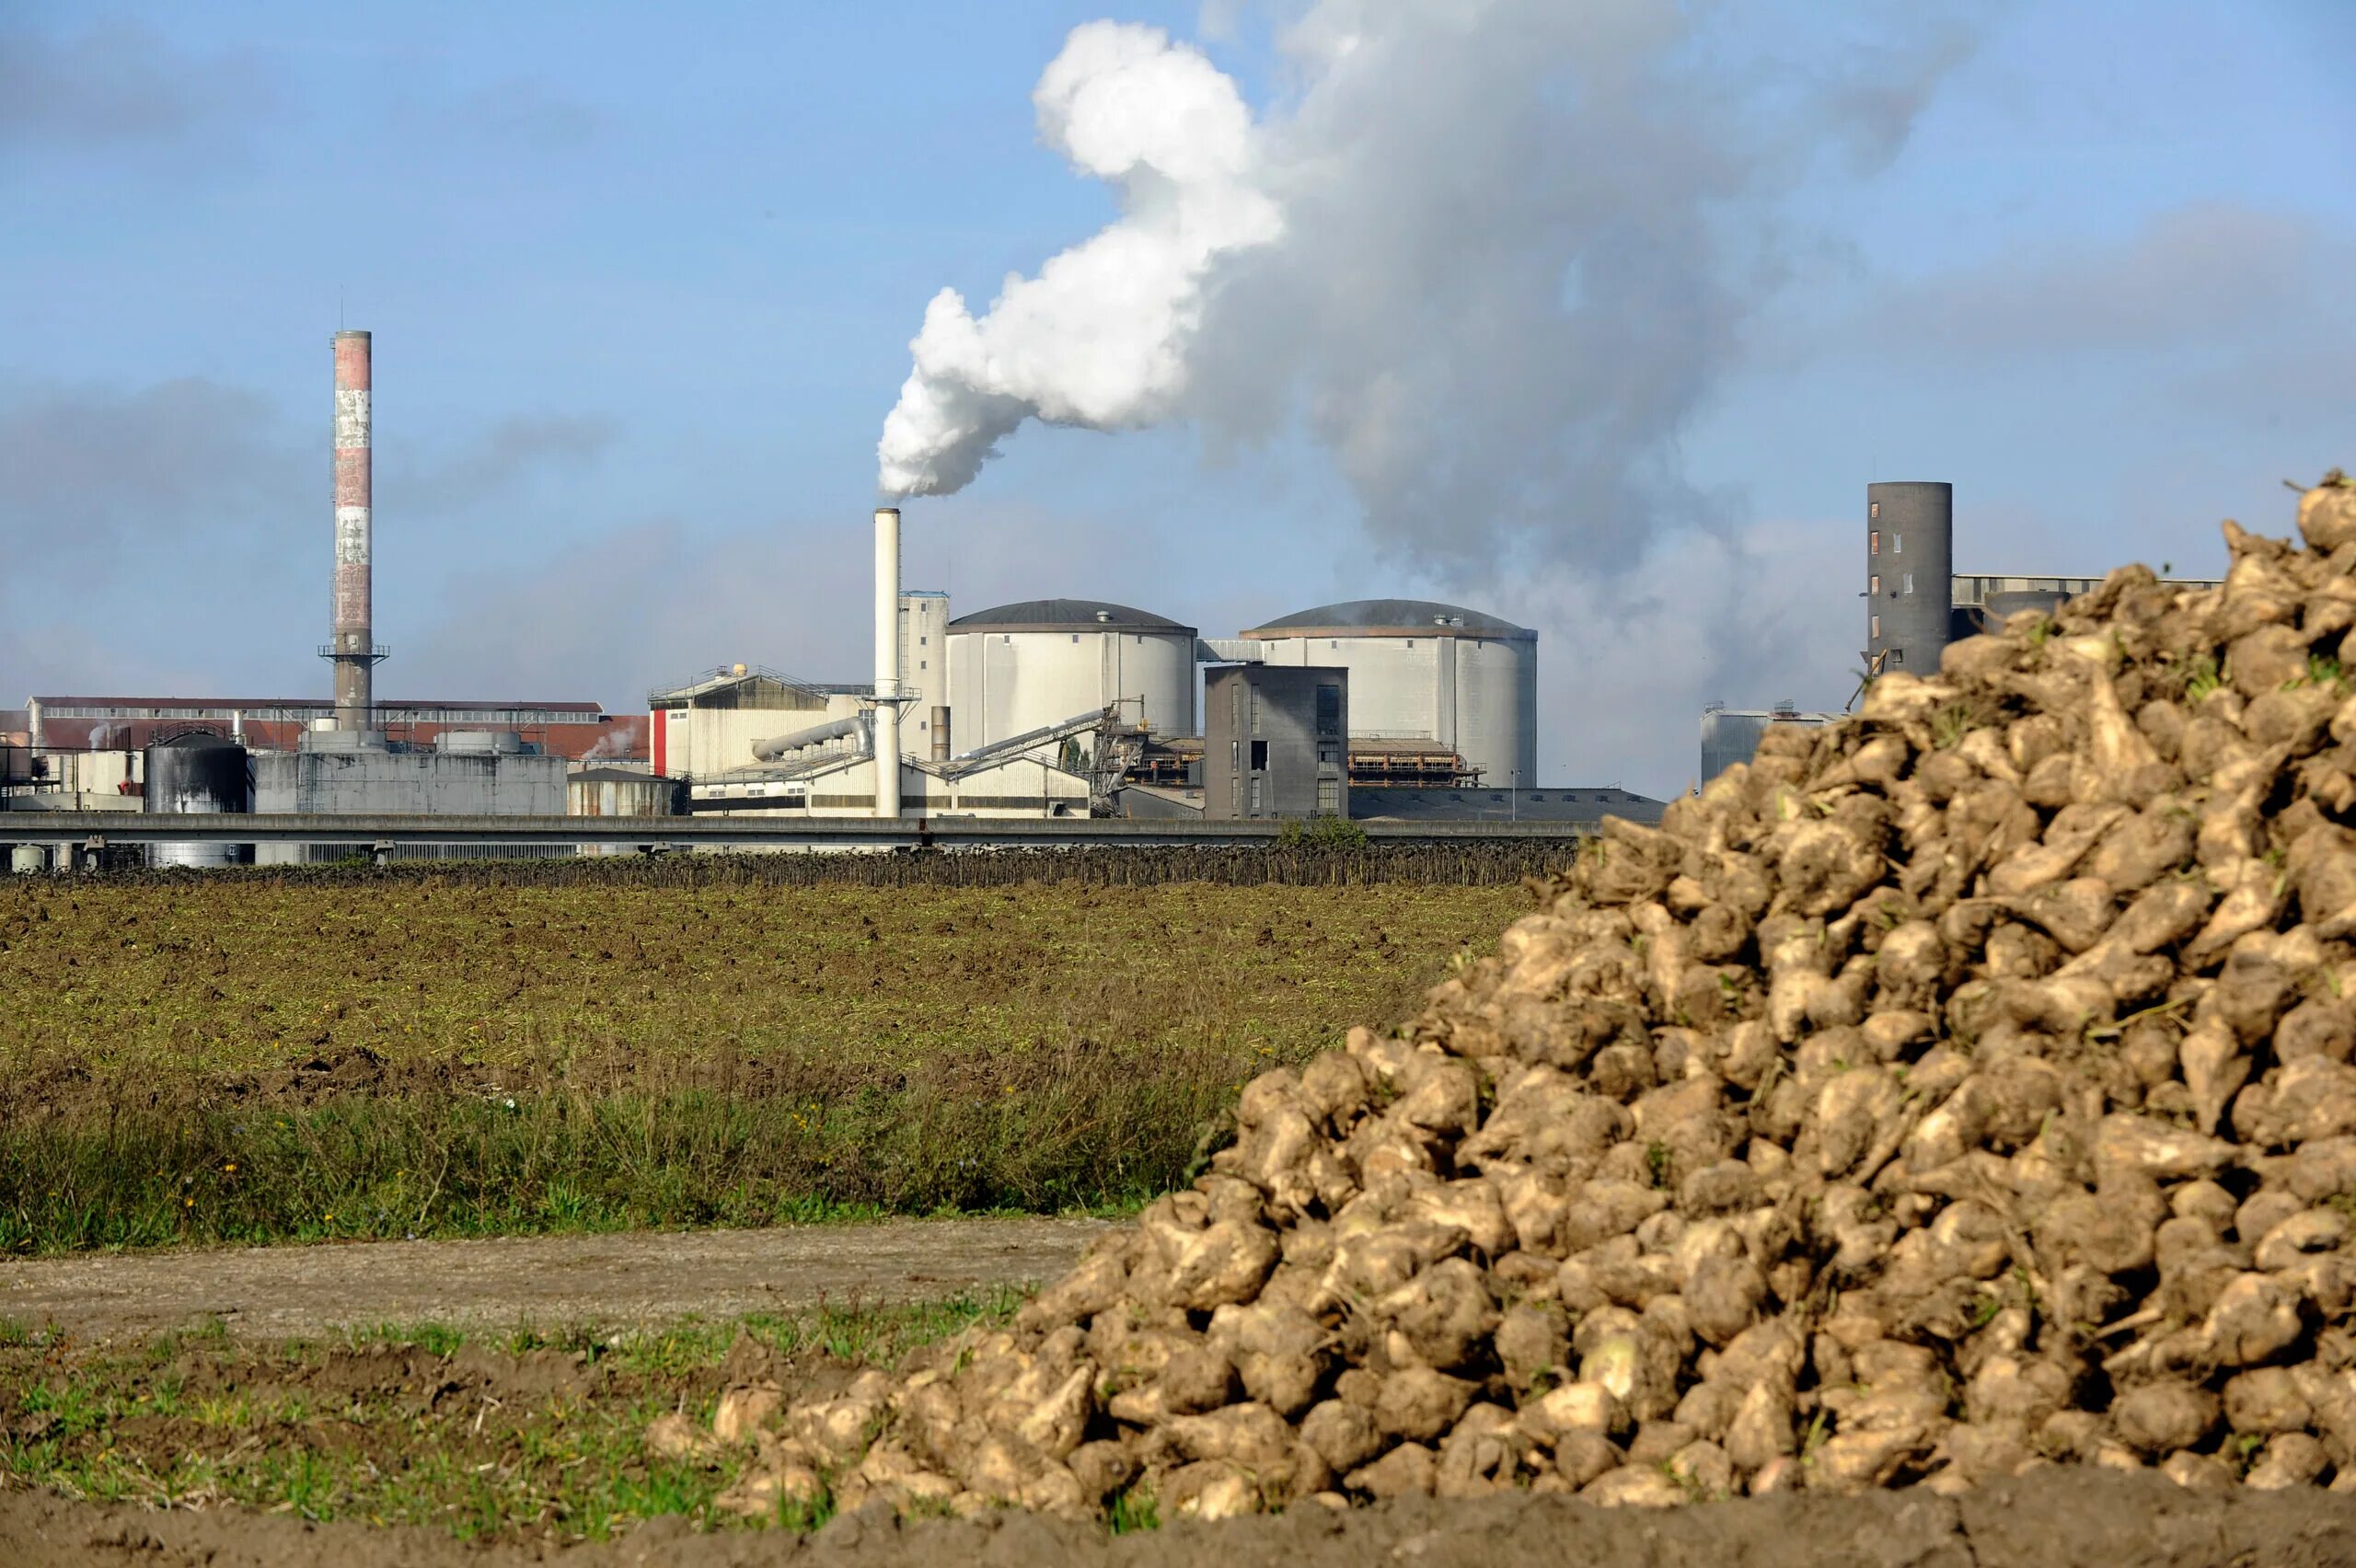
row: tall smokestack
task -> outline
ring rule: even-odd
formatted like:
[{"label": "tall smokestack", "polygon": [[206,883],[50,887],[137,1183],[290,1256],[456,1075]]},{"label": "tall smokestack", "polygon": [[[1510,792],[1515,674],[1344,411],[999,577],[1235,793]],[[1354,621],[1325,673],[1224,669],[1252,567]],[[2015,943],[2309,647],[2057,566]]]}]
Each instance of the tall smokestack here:
[{"label": "tall smokestack", "polygon": [[901,813],[899,720],[900,671],[898,626],[900,590],[900,512],[895,507],[875,510],[875,700],[873,737],[877,817],[897,819]]},{"label": "tall smokestack", "polygon": [[374,646],[373,639],[371,567],[372,536],[371,333],[346,329],[334,334],[334,485],[335,540],[332,646],[327,651],[333,665],[337,728],[360,731],[372,725]]}]

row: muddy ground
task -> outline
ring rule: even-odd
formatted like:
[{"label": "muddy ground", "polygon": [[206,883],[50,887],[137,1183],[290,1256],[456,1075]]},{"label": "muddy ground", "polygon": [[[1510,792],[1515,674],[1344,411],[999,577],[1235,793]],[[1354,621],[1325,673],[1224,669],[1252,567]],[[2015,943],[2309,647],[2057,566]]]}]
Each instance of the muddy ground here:
[{"label": "muddy ground", "polygon": [[608,1545],[473,1549],[434,1533],[227,1512],[161,1512],[74,1504],[42,1493],[0,1493],[0,1564],[139,1564],[143,1568],[282,1568],[323,1562],[364,1568],[497,1567],[557,1559],[578,1565],[678,1563],[689,1568],[783,1562],[884,1568],[960,1562],[979,1568],[1115,1564],[1127,1568],[1363,1567],[1376,1562],[1468,1568],[1505,1562],[1606,1568],[1718,1563],[1733,1568],[2038,1568],[2090,1563],[2188,1568],[2236,1564],[2292,1568],[2356,1563],[2356,1499],[2311,1490],[2196,1497],[2154,1476],[2051,1469],[2001,1483],[1959,1502],[1912,1490],[1848,1498],[1798,1496],[1730,1502],[1658,1512],[1600,1509],[1575,1500],[1521,1495],[1458,1503],[1415,1500],[1336,1515],[1313,1507],[1279,1516],[1165,1528],[1111,1539],[1096,1528],[1014,1512],[972,1522],[926,1521],[902,1526],[872,1515],[848,1516],[809,1539],[773,1530],[696,1535],[680,1520],[655,1521]]},{"label": "muddy ground", "polygon": [[1061,1274],[1104,1223],[1080,1217],[916,1221],[677,1233],[391,1242],[0,1260],[0,1316],[30,1328],[54,1327],[78,1339],[128,1339],[219,1320],[235,1336],[261,1339],[312,1338],[344,1327],[426,1323],[629,1328],[697,1314],[712,1320],[826,1303],[883,1303],[941,1298],[982,1286],[1031,1284]]}]

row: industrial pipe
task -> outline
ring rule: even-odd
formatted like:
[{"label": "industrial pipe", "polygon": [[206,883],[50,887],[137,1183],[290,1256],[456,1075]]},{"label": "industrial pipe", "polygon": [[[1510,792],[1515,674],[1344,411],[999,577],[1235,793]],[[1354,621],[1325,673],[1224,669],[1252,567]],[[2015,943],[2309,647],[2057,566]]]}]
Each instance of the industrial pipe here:
[{"label": "industrial pipe", "polygon": [[789,753],[856,733],[861,727],[860,720],[851,717],[832,721],[755,743],[753,749],[756,757],[764,762],[774,762]]},{"label": "industrial pipe", "polygon": [[941,705],[934,705],[930,709],[930,760],[939,763],[950,761],[952,755],[951,708]]},{"label": "industrial pipe", "polygon": [[875,509],[875,694],[873,759],[875,777],[875,815],[895,820],[901,813],[899,721],[900,673],[899,663],[900,513],[896,508]]}]

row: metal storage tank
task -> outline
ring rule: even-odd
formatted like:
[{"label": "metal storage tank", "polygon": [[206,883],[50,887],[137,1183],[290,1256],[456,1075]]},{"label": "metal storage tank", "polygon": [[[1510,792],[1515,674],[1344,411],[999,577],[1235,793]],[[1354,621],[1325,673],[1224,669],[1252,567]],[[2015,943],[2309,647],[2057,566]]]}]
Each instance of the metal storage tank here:
[{"label": "metal storage tank", "polygon": [[435,739],[435,749],[445,755],[531,755],[533,749],[519,732],[512,731],[468,730],[445,730]]},{"label": "metal storage tank", "polygon": [[1118,703],[1123,718],[1142,723],[1155,736],[1192,734],[1195,730],[1195,628],[1128,606],[1090,600],[1052,599],[1017,603],[961,617],[948,623],[950,704],[955,748],[959,755]]},{"label": "metal storage tank", "polygon": [[1329,605],[1288,615],[1240,635],[1260,643],[1270,664],[1340,666],[1349,670],[1348,702],[1353,738],[1430,740],[1455,750],[1489,787],[1528,787],[1537,782],[1537,632],[1477,610],[1429,601],[1379,599]]},{"label": "metal storage tank", "polygon": [[[247,812],[250,810],[251,786],[245,747],[215,734],[191,732],[150,745],[145,749],[144,813],[150,814],[207,814]],[[151,847],[151,865],[197,868],[233,865],[250,858],[250,846],[204,842],[163,842]]]},{"label": "metal storage tank", "polygon": [[1945,482],[1876,482],[1867,486],[1868,517],[1866,662],[1869,674],[1904,673],[1923,677],[1937,674],[1943,650],[1952,637],[1952,485]]},{"label": "metal storage tank", "polygon": [[594,817],[660,817],[685,814],[687,790],[684,781],[640,770],[611,767],[589,767],[573,771],[567,779],[567,814]]}]

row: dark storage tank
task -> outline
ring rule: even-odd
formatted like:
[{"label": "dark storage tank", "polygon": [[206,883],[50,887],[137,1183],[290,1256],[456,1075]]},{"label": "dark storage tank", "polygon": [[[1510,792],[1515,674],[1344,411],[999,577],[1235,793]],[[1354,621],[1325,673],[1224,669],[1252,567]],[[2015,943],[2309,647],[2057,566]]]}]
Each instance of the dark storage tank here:
[{"label": "dark storage tank", "polygon": [[1938,674],[1941,653],[1951,637],[1952,567],[1952,486],[1945,482],[1877,482],[1867,485],[1867,668],[1872,674],[1900,673],[1927,677]]},{"label": "dark storage tank", "polygon": [[[213,733],[188,733],[152,744],[145,749],[144,812],[150,814],[186,814],[242,813],[250,811],[251,787],[247,750],[239,744]],[[150,863],[156,866],[213,867],[240,863],[251,859],[251,845],[192,841],[158,843],[151,847]]]}]

